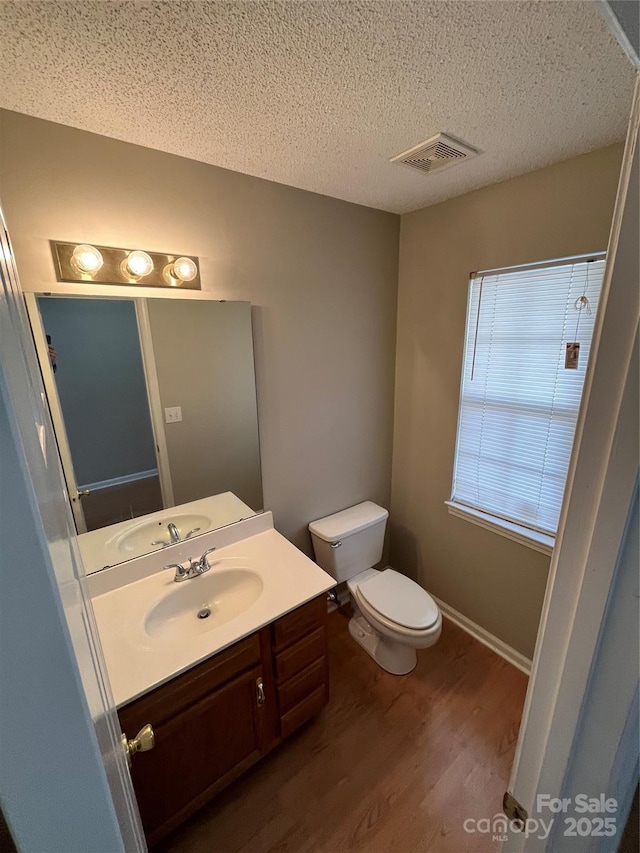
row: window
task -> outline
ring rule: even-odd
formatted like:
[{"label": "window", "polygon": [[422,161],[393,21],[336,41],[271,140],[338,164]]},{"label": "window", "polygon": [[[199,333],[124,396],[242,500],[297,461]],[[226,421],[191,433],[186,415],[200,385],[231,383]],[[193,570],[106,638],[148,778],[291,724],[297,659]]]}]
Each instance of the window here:
[{"label": "window", "polygon": [[[603,254],[531,266],[474,274],[470,282],[454,476],[450,510],[519,539],[541,544],[541,550],[550,550],[556,532],[585,375],[604,268]],[[576,353],[575,343],[579,343],[577,363],[570,358]]]}]

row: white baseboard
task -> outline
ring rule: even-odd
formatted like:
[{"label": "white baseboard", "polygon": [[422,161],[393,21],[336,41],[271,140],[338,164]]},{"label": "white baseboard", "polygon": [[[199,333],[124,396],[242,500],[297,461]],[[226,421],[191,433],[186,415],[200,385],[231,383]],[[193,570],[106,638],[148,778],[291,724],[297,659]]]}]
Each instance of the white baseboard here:
[{"label": "white baseboard", "polygon": [[431,594],[444,616],[460,628],[510,663],[528,676],[530,676],[532,661],[486,630],[436,597]]}]

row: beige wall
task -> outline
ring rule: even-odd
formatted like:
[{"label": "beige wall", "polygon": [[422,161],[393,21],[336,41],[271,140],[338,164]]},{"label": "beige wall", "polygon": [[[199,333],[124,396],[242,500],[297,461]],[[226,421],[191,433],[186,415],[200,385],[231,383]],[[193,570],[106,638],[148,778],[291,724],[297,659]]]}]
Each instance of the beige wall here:
[{"label": "beige wall", "polygon": [[229,491],[255,510],[262,509],[262,495],[251,322],[251,305],[247,302],[205,302],[189,300],[146,299],[161,407],[181,406],[182,421],[163,425],[164,429],[174,502],[181,504]]},{"label": "beige wall", "polygon": [[53,238],[198,255],[201,261],[203,288],[222,298],[254,303],[254,334],[265,506],[274,511],[277,528],[309,552],[308,521],[368,498],[388,506],[390,497],[399,217],[7,111],[0,113],[0,190],[22,280],[46,286],[55,278],[47,241]]},{"label": "beige wall", "polygon": [[450,498],[455,442],[468,283],[470,271],[532,262],[606,249],[623,147],[617,144],[401,217],[394,444],[391,515],[391,564],[411,575],[436,596],[525,655],[532,657],[550,558],[448,513],[443,501]]}]

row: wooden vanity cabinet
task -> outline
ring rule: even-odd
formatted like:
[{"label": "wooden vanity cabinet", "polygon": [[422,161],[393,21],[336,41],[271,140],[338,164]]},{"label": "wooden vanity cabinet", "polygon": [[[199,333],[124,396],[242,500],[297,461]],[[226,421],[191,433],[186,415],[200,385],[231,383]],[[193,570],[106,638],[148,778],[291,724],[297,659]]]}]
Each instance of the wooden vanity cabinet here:
[{"label": "wooden vanity cabinet", "polygon": [[147,722],[152,724],[155,735],[154,749],[133,756],[131,775],[148,844],[152,846],[324,706],[329,699],[326,618],[326,601],[322,595],[119,710],[121,729],[131,739]]}]

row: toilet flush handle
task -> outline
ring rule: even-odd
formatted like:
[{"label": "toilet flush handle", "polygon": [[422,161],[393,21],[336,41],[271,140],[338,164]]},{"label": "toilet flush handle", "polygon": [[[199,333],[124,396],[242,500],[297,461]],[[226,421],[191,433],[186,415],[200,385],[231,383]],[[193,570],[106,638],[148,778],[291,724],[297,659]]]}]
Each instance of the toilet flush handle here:
[{"label": "toilet flush handle", "polygon": [[329,544],[332,549],[335,549],[341,546],[342,545],[342,541],[338,540],[338,541]]}]

